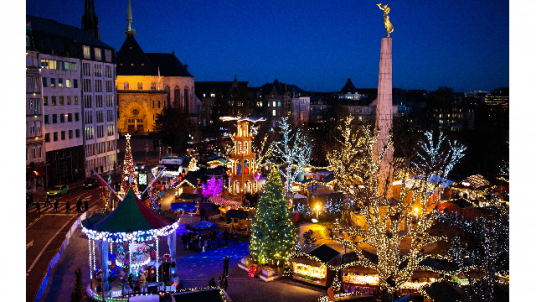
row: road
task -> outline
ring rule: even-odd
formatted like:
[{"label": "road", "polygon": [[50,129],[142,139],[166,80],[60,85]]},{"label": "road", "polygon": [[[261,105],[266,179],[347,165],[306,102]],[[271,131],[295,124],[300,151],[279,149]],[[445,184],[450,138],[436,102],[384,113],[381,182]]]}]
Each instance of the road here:
[{"label": "road", "polygon": [[[84,189],[82,185],[84,180],[83,180],[69,186],[69,193],[59,199],[58,213],[53,211],[53,203],[49,207],[45,207],[45,202],[46,191],[38,192],[33,194],[34,201],[40,202],[40,213],[38,213],[35,207],[26,210],[26,301],[34,301],[36,294],[43,279],[47,272],[50,261],[57,253],[60,249],[66,234],[79,215],[76,210],[76,202],[79,197],[82,198],[82,202],[88,201],[90,210],[104,207],[100,196],[101,192],[100,188]],[[146,163],[147,168],[153,167],[158,163],[158,159],[153,159],[148,161],[138,161]],[[118,169],[113,176],[113,180],[116,181],[120,179],[120,172]],[[70,210],[68,213],[65,206],[68,201],[70,206]]]},{"label": "road", "polygon": [[[80,214],[78,214],[75,208],[76,201],[80,196],[83,202],[88,201],[90,209],[102,207],[100,199],[100,189],[84,189],[81,182],[70,188],[70,192],[66,195],[61,197],[58,208],[58,213],[54,212],[52,205],[48,208],[44,206],[44,192],[40,194],[35,194],[34,200],[40,200],[41,210],[39,214],[35,208],[27,210],[26,223],[26,271],[27,275],[26,280],[26,293],[27,301],[33,301],[43,278],[46,274],[51,259],[56,255],[65,239],[65,235]],[[66,202],[70,202],[70,212],[66,211],[65,206]]]}]

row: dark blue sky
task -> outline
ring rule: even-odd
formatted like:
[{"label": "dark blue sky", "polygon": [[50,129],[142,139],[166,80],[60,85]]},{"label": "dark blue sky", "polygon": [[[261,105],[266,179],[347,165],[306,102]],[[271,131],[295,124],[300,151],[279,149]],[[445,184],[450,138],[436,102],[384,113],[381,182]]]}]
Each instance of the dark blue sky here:
[{"label": "dark blue sky", "polygon": [[[383,12],[376,6],[377,1],[323,0],[270,1],[262,0],[210,0],[188,1],[172,0],[146,1],[132,0],[133,14],[133,27],[137,32],[136,39],[145,52],[175,53],[181,62],[186,63],[197,81],[232,81],[235,75],[241,81],[249,81],[251,86],[260,86],[275,79],[313,91],[338,91],[350,77],[356,87],[370,88],[377,87],[379,62],[380,40],[386,35],[382,19]],[[441,86],[450,86],[456,91],[489,90],[509,85],[509,2],[505,0],[478,1],[474,0],[431,0],[427,1],[390,1],[390,18],[395,30],[391,35],[393,40],[393,86],[401,88],[434,90]],[[102,41],[119,50],[125,39],[127,0],[110,1],[95,0],[95,7],[99,20]],[[26,13],[80,27],[84,8],[84,1],[27,0]]]}]

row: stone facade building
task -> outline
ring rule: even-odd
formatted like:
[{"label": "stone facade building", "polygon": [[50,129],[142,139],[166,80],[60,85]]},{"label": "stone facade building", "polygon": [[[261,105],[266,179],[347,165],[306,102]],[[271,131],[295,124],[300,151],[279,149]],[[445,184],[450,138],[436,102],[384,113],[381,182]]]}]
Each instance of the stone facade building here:
[{"label": "stone facade building", "polygon": [[134,38],[136,32],[132,27],[132,9],[129,1],[127,20],[126,40],[117,54],[117,75],[116,84],[118,95],[118,129],[120,133],[140,134],[153,132],[157,115],[167,106],[178,108],[183,114],[184,121],[194,125],[198,124],[198,113],[201,109],[201,103],[195,95],[195,79],[187,70],[188,66],[181,63],[173,53],[145,53]]}]

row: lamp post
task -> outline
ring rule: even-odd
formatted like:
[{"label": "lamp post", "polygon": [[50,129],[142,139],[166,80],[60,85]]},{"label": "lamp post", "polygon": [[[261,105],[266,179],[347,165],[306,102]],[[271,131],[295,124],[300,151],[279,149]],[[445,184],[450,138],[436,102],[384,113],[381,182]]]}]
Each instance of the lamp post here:
[{"label": "lamp post", "polygon": [[320,207],[319,203],[317,203],[316,206],[317,213],[316,218],[318,220],[319,211]]}]

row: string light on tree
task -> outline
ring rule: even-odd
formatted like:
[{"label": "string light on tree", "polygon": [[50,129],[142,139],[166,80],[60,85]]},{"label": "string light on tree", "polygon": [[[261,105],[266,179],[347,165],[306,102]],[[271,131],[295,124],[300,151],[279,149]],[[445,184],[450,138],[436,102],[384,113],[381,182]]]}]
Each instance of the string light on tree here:
[{"label": "string light on tree", "polygon": [[[412,162],[412,169],[407,165],[403,167],[399,199],[388,199],[378,194],[380,186],[391,186],[391,183],[379,183],[380,164],[387,149],[392,146],[392,136],[376,157],[374,153],[379,134],[372,127],[363,125],[353,130],[352,123],[353,117],[349,116],[339,128],[342,136],[341,149],[328,153],[327,158],[332,169],[339,188],[346,194],[355,205],[354,210],[365,218],[366,224],[365,228],[349,227],[337,227],[331,230],[330,238],[354,250],[358,258],[354,265],[358,264],[378,272],[380,289],[383,293],[392,293],[400,288],[411,276],[422,260],[432,256],[424,252],[423,247],[446,238],[441,236],[431,236],[429,230],[438,217],[437,212],[430,210],[437,206],[437,200],[429,197],[444,185],[444,181],[454,165],[463,156],[464,146],[457,142],[448,141],[448,146],[444,147],[445,137],[441,133],[438,142],[434,144],[433,133],[425,133],[427,140],[420,142],[416,161]],[[377,264],[364,256],[361,247],[366,245],[375,250],[378,257]],[[401,254],[401,244],[407,237],[410,241],[409,251]],[[414,214],[418,223],[410,223]],[[417,175],[411,175],[409,171],[416,171]],[[401,233],[406,224],[407,230]],[[430,178],[438,181],[429,182]],[[345,235],[339,235],[341,230]],[[417,213],[414,208],[420,209]]]},{"label": "string light on tree", "polygon": [[300,129],[297,129],[295,133],[293,133],[287,120],[289,119],[285,117],[277,122],[283,136],[281,141],[272,142],[272,154],[275,160],[274,165],[276,165],[286,181],[285,193],[291,192],[293,183],[297,178],[300,173],[303,173],[303,168],[307,166],[310,161],[310,157],[312,152],[310,141],[307,140],[306,136],[301,133]]},{"label": "string light on tree", "polygon": [[297,230],[290,220],[288,204],[283,191],[283,185],[280,174],[274,167],[272,169],[260,195],[257,211],[252,226],[252,233],[249,248],[250,253],[255,261],[260,264],[271,264],[276,265],[287,262],[291,253],[295,251],[296,244],[298,240]]},{"label": "string light on tree", "polygon": [[132,187],[135,194],[139,194],[138,193],[137,179],[135,175],[135,168],[132,156],[130,141],[131,135],[126,134],[125,139],[126,137],[125,155],[122,178],[121,177],[122,183],[122,190],[124,193],[128,192],[128,188]]}]

